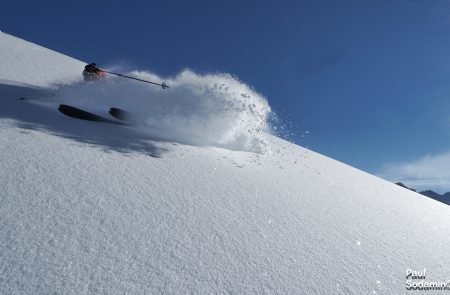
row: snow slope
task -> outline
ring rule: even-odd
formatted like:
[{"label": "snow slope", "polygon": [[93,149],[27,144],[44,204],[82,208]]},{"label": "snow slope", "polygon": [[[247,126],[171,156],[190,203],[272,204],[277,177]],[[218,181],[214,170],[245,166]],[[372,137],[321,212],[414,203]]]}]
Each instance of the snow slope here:
[{"label": "snow slope", "polygon": [[[150,132],[146,119],[139,128],[87,122],[64,117],[55,110],[60,98],[74,102],[70,95],[78,92],[79,78],[83,63],[0,32],[0,201],[0,294],[7,294],[229,294],[405,294],[406,269],[427,270],[427,281],[450,279],[450,210],[447,206],[261,131],[256,137],[246,137],[243,144],[209,139],[204,142],[184,142],[182,137],[169,135],[164,139]],[[243,137],[234,115],[243,113],[231,106],[224,119],[220,136],[231,130],[238,130],[232,140]],[[41,61],[53,61],[56,73],[43,77]],[[207,125],[212,119],[203,113],[212,109],[204,107],[190,110]],[[265,116],[264,100],[252,92],[261,115]],[[23,96],[41,99],[36,102],[18,101]],[[191,74],[204,83],[212,77]],[[265,146],[264,150],[254,150],[254,141]],[[141,103],[131,101],[127,105],[133,109]],[[234,80],[225,83],[237,83],[234,87],[247,87]],[[163,130],[183,130],[177,126]],[[261,121],[253,133],[265,124]],[[210,130],[200,134],[213,135]]]}]

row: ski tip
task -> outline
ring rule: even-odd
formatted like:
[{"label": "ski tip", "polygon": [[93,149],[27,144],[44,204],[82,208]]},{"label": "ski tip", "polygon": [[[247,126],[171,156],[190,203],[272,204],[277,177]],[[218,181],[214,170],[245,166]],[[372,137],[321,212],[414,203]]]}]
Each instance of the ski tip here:
[{"label": "ski tip", "polygon": [[128,122],[129,123],[133,123],[132,120],[132,116],[129,112],[119,108],[112,107],[109,111],[109,114],[117,119]]},{"label": "ski tip", "polygon": [[58,106],[58,110],[62,112],[66,111],[67,110],[74,110],[79,111],[79,109],[75,108],[75,107],[63,104],[61,104]]}]

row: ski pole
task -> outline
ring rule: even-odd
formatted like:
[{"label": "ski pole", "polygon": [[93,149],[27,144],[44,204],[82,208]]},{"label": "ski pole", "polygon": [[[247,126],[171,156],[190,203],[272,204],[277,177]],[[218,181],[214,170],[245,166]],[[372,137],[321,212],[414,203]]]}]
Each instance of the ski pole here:
[{"label": "ski pole", "polygon": [[110,74],[126,78],[132,79],[143,82],[151,84],[160,86],[164,89],[169,88],[169,86],[164,83],[157,83],[141,79],[125,75],[117,73],[111,72],[105,70],[99,69],[101,71]]}]

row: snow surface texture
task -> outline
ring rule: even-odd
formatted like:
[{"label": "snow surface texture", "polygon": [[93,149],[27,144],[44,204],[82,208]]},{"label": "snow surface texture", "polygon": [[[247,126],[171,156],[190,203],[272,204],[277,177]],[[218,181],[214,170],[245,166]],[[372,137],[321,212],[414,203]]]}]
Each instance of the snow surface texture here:
[{"label": "snow surface texture", "polygon": [[[82,121],[65,117],[56,111],[53,93],[64,93],[64,99],[72,101],[70,87],[81,84],[54,88],[50,85],[63,84],[80,74],[83,65],[71,59],[2,33],[0,37],[1,76],[0,87],[0,188],[0,294],[7,294],[222,294],[405,294],[406,269],[427,270],[427,280],[450,280],[450,210],[447,206],[323,156],[269,135],[264,139],[270,151],[257,153],[214,147],[220,141],[209,139],[213,144],[185,145],[176,140],[162,140],[143,129]],[[214,90],[214,84],[230,83],[237,97],[242,93],[248,93],[256,106],[256,116],[265,116],[268,108],[264,100],[229,76],[200,76],[187,71],[172,80],[173,92],[153,98],[154,108],[162,110],[171,106],[161,98],[172,98],[186,90],[188,99],[194,100],[196,91],[212,91],[214,107],[204,106],[206,101],[194,106],[193,112],[199,117],[200,110],[220,113],[219,90]],[[49,61],[58,60],[58,69],[67,69],[65,73],[42,79],[37,64],[45,57]],[[48,98],[46,104],[17,101],[23,95]],[[181,109],[177,112],[167,110],[176,121],[190,118],[188,110]],[[27,75],[7,72],[3,64],[26,71]],[[15,48],[21,48],[23,56],[12,58]],[[175,98],[175,106],[183,108]]]},{"label": "snow surface texture", "polygon": [[24,41],[4,33],[0,33],[0,81],[4,84],[20,85],[38,88],[38,87],[53,88],[58,85],[71,83],[83,80],[79,74],[79,70],[84,64],[84,63],[51,50],[42,47],[29,42]]}]

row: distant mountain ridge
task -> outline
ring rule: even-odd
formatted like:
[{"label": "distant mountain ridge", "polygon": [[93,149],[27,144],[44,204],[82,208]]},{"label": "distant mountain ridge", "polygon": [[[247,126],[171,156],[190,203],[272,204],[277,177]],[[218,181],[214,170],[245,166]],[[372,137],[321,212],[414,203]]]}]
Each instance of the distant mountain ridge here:
[{"label": "distant mountain ridge", "polygon": [[[449,205],[450,205],[450,192],[447,192],[442,195],[439,194],[431,190],[428,190],[419,192],[418,193],[433,199],[446,204]],[[395,183],[400,186],[410,190],[416,192],[416,190],[407,186],[400,182]]]}]

